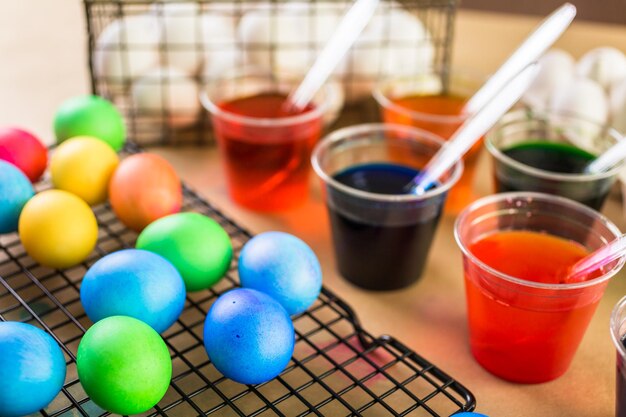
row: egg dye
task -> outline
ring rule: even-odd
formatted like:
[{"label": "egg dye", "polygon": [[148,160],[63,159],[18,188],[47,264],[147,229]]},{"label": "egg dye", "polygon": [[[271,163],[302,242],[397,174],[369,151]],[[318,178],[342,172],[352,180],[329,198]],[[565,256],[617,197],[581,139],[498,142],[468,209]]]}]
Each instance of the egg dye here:
[{"label": "egg dye", "polygon": [[232,257],[232,247],[229,236],[215,220],[198,213],[178,213],[161,218],[147,226],[138,237],[136,245],[137,249],[144,249],[162,256],[173,264],[179,271],[184,281],[187,291],[196,291],[209,288],[219,281],[228,270]]},{"label": "egg dye", "polygon": [[0,161],[0,233],[9,233],[17,231],[19,217],[24,205],[34,196],[34,190],[31,183],[28,179],[16,166],[4,161]]},{"label": "egg dye", "polygon": [[40,140],[30,133],[24,130],[15,128],[4,127],[0,129],[0,160],[4,160],[16,166],[34,183],[41,177],[45,170],[47,165],[47,150]]},{"label": "egg dye", "polygon": [[90,205],[102,204],[107,198],[109,181],[119,162],[119,158],[113,149],[102,141],[93,137],[83,136],[69,139],[61,144],[55,151],[51,159],[51,177],[54,187],[73,193],[81,198]]},{"label": "egg dye", "polygon": [[132,317],[112,316],[99,321],[86,331],[78,347],[76,363],[78,376],[85,391],[92,401],[102,408],[113,413],[124,415],[138,414],[148,410],[161,400],[168,388],[172,372],[172,363],[167,346],[159,334],[146,324]]},{"label": "egg dye", "polygon": [[83,200],[71,193],[60,190],[47,190],[37,194],[26,203],[19,218],[18,229],[21,242],[29,256],[42,265],[57,268],[67,268],[83,261],[91,252],[95,246],[98,234],[98,227],[96,218],[91,209]]},{"label": "egg dye", "polygon": [[255,289],[269,295],[276,300],[292,315],[304,312],[317,298],[321,290],[322,282],[321,266],[315,254],[307,244],[295,236],[281,232],[266,232],[255,236],[244,245],[239,260],[238,268],[242,287]]},{"label": "egg dye", "polygon": [[66,366],[64,356],[57,342],[48,334],[42,330],[26,323],[16,322],[0,322],[0,416],[7,417],[15,417],[34,413],[48,405],[59,393],[65,380]]},{"label": "egg dye", "polygon": [[89,318],[94,322],[110,316],[120,315],[133,317],[146,323],[159,333],[164,332],[177,320],[183,309],[185,301],[185,287],[181,276],[171,263],[159,255],[144,250],[128,249],[112,253],[100,259],[88,270],[83,279],[80,290],[81,302]]},{"label": "egg dye", "polygon": [[140,153],[131,156],[123,160],[118,166],[109,183],[109,199],[113,210],[119,219],[128,227],[139,232],[154,220],[179,211],[183,201],[181,182],[173,168],[166,160],[156,154]]},{"label": "egg dye", "polygon": [[57,143],[61,143],[70,138],[78,136],[90,136],[95,137],[109,144],[115,151],[119,151],[124,145],[126,138],[126,130],[123,118],[114,105],[107,100],[98,96],[87,95],[74,97],[67,100],[59,107],[54,118],[54,127]]},{"label": "egg dye", "polygon": [[208,356],[215,367],[226,377],[243,384],[256,384],[265,382],[279,375],[288,364],[293,353],[295,341],[295,334],[292,322],[286,310],[276,301],[268,295],[252,289],[234,289],[220,296],[212,306],[207,315],[204,327],[204,343]]}]

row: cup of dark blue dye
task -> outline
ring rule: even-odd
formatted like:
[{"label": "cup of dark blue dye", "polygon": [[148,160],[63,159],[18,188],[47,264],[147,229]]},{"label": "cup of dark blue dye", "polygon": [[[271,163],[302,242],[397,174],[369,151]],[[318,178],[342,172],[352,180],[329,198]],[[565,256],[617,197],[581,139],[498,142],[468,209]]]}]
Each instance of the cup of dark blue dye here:
[{"label": "cup of dark blue dye", "polygon": [[447,172],[436,186],[421,195],[409,194],[406,187],[432,157],[446,143],[443,139],[427,131],[407,126],[388,124],[366,124],[340,129],[326,136],[315,148],[312,155],[312,165],[317,175],[321,178],[329,215],[336,260],[340,274],[350,282],[360,287],[372,290],[394,290],[409,286],[421,277],[427,257],[442,211],[448,191],[460,178],[463,168],[461,160]]},{"label": "cup of dark blue dye", "polygon": [[613,310],[611,318],[610,327],[612,338],[616,348],[616,408],[615,417],[626,417],[626,296],[617,303]]}]

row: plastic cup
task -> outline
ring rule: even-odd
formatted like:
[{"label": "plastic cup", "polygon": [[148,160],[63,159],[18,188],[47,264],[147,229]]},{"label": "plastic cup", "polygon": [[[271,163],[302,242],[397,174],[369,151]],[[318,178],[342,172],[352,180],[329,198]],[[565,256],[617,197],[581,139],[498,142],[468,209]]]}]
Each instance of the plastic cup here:
[{"label": "plastic cup", "polygon": [[[442,139],[431,133],[410,127],[398,125],[367,124],[340,129],[326,136],[313,151],[312,164],[316,173],[321,179],[330,219],[335,255],[339,271],[344,278],[360,287],[373,290],[393,290],[408,286],[420,278],[439,220],[447,192],[462,174],[462,162],[458,163],[443,176],[440,184],[422,195],[399,193],[388,194],[380,190],[373,192],[356,188],[338,180],[336,175],[367,166],[386,164],[400,165],[419,171],[444,143]],[[375,178],[383,180],[387,178],[385,173]],[[410,181],[410,175],[406,180],[407,185]]]},{"label": "plastic cup", "polygon": [[[407,125],[426,130],[448,140],[467,118],[466,114],[460,113],[462,106],[481,86],[484,80],[480,77],[467,74],[452,72],[448,77],[447,83],[443,81],[441,76],[432,73],[389,79],[378,84],[372,93],[380,108],[382,118],[385,123],[391,123]],[[449,194],[446,206],[446,213],[457,214],[476,198],[473,185],[475,176],[475,170],[483,140],[479,140],[464,157],[464,172],[458,183],[454,186]],[[442,94],[445,84],[447,84],[447,94]]]},{"label": "plastic cup", "polygon": [[514,230],[541,232],[578,243],[590,251],[597,249],[621,234],[618,228],[604,216],[582,204],[560,197],[537,193],[521,192],[496,194],[476,201],[460,214],[455,225],[455,237],[463,255],[471,352],[476,360],[488,371],[506,380],[522,383],[538,383],[553,380],[566,372],[609,281],[624,264],[623,258],[609,265],[600,276],[585,282],[566,284],[552,284],[527,281],[500,272],[483,263],[470,252],[469,247],[475,242],[492,233]]},{"label": "plastic cup", "polygon": [[610,324],[611,335],[617,351],[616,382],[616,417],[626,417],[626,348],[624,339],[626,338],[626,297],[624,297],[615,306],[612,313]]},{"label": "plastic cup", "polygon": [[278,75],[252,68],[247,68],[211,82],[201,95],[201,101],[211,116],[214,131],[224,164],[230,195],[235,202],[250,209],[260,211],[279,211],[289,209],[305,202],[309,192],[310,154],[315,143],[319,140],[323,127],[323,116],[332,97],[329,89],[323,89],[314,97],[312,109],[303,113],[281,117],[255,117],[237,113],[223,108],[225,103],[256,96],[287,95],[301,80],[285,75]]},{"label": "plastic cup", "polygon": [[619,133],[613,129],[608,129],[597,123],[575,116],[550,113],[535,113],[522,110],[506,114],[486,136],[485,145],[492,157],[494,169],[494,180],[496,192],[521,191],[535,191],[569,198],[582,203],[596,210],[600,210],[620,170],[624,166],[623,162],[608,171],[599,174],[571,173],[560,173],[537,168],[510,157],[510,150],[524,143],[543,143],[573,146],[593,155],[597,156],[621,139]]}]

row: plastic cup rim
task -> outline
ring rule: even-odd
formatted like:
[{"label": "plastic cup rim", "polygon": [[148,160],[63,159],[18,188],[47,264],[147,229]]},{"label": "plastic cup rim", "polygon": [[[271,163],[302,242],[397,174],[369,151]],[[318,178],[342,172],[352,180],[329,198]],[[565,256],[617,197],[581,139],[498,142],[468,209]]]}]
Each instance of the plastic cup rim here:
[{"label": "plastic cup rim", "polygon": [[264,118],[244,116],[227,111],[223,109],[209,97],[209,90],[223,82],[235,80],[236,78],[248,76],[255,77],[271,77],[277,80],[298,82],[299,77],[295,74],[283,73],[274,73],[270,71],[253,67],[247,68],[236,70],[236,71],[226,76],[218,78],[204,85],[198,96],[202,105],[212,116],[216,116],[222,118],[228,122],[251,126],[264,127],[284,127],[309,122],[318,118],[321,119],[330,106],[329,105],[334,99],[334,94],[331,88],[330,89],[326,83],[323,87],[325,96],[323,101],[320,105],[316,105],[313,109],[296,115],[277,118]]},{"label": "plastic cup rim", "polygon": [[[469,114],[451,115],[446,115],[416,111],[397,104],[387,96],[384,91],[387,86],[392,83],[418,79],[421,77],[431,75],[437,75],[437,71],[426,72],[409,76],[403,76],[387,78],[377,83],[372,90],[372,96],[382,108],[388,108],[398,113],[409,116],[412,119],[421,121],[455,125],[462,123],[468,119]],[[454,69],[447,75],[461,77],[466,77],[478,80],[479,78],[477,74],[467,73],[464,71],[457,71]],[[478,85],[476,89],[477,90],[481,87]]]},{"label": "plastic cup rim", "polygon": [[614,343],[616,348],[622,359],[626,360],[626,347],[622,344],[622,339],[624,335],[620,335],[619,331],[621,323],[619,319],[620,314],[626,307],[626,295],[620,299],[613,309],[610,320],[610,329],[611,337]]},{"label": "plastic cup rim", "polygon": [[525,287],[549,290],[568,290],[585,288],[594,286],[607,281],[619,272],[626,261],[623,256],[612,269],[601,276],[592,280],[580,282],[563,284],[553,284],[530,281],[512,276],[501,272],[493,268],[480,260],[473,254],[469,250],[466,244],[462,241],[459,230],[462,223],[469,214],[471,212],[486,205],[509,199],[513,200],[517,199],[550,201],[582,211],[600,221],[617,237],[621,235],[619,228],[605,216],[598,212],[578,202],[562,197],[548,194],[533,192],[509,192],[490,195],[482,198],[472,203],[463,210],[458,216],[454,225],[454,238],[463,255],[467,257],[471,262],[490,274],[500,279]]},{"label": "plastic cup rim", "polygon": [[387,131],[398,132],[409,135],[417,135],[421,138],[425,138],[430,141],[442,146],[447,142],[444,139],[430,132],[409,126],[395,124],[370,123],[355,125],[338,129],[326,135],[315,147],[311,155],[311,164],[316,174],[327,184],[349,195],[362,199],[383,202],[408,202],[428,200],[441,194],[448,191],[459,179],[463,171],[463,161],[461,160],[454,165],[450,178],[444,183],[420,195],[414,194],[382,194],[359,190],[340,183],[326,173],[319,163],[319,155],[323,149],[328,147],[334,143],[344,139],[348,136],[376,131],[381,132]]},{"label": "plastic cup rim", "polygon": [[[577,174],[559,173],[532,167],[522,163],[508,156],[493,144],[492,140],[494,131],[506,124],[514,122],[503,123],[499,121],[490,132],[485,135],[485,146],[491,155],[503,163],[516,169],[526,174],[543,179],[575,183],[587,182],[605,179],[618,175],[620,170],[625,166],[626,161],[621,161],[609,170],[598,173],[589,174],[587,173]],[[562,114],[551,112],[534,112],[534,116],[560,116],[573,118],[577,118],[586,122],[592,123],[602,127],[600,123],[595,122],[585,118],[570,114]],[[612,127],[608,127],[606,133],[617,141],[621,138],[618,132]],[[518,110],[507,113],[504,117],[515,115],[527,114],[526,110]]]}]

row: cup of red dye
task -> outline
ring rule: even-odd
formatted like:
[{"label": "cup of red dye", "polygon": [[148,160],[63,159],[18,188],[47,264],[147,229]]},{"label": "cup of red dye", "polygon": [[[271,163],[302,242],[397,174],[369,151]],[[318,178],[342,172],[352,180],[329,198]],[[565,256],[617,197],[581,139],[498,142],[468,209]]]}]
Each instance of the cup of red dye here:
[{"label": "cup of red dye", "polygon": [[372,290],[393,290],[403,288],[417,281],[422,274],[449,189],[457,182],[464,166],[459,162],[443,175],[442,179],[435,187],[420,195],[410,194],[406,187],[432,157],[446,143],[443,139],[429,132],[407,126],[387,124],[364,124],[337,130],[325,137],[315,148],[311,159],[314,170],[321,179],[330,220],[336,261],[340,274],[349,281],[360,287]]},{"label": "cup of red dye", "polygon": [[201,102],[211,115],[214,132],[224,163],[230,195],[236,203],[256,211],[278,211],[290,209],[304,202],[308,196],[310,167],[309,162],[311,150],[320,137],[323,127],[322,119],[332,99],[330,89],[323,88],[302,112],[290,112],[285,109],[284,103],[288,95],[302,80],[287,76],[277,76],[268,71],[246,68],[209,83],[201,95]]},{"label": "cup of red dye", "polygon": [[481,199],[466,208],[459,216],[455,225],[455,238],[463,253],[470,345],[473,356],[489,372],[506,380],[521,383],[539,383],[553,380],[566,372],[609,281],[624,265],[622,258],[582,282],[568,283],[564,281],[567,269],[583,257],[621,235],[620,230],[609,220],[597,212],[577,202],[564,198],[540,193],[518,192],[498,194]]},{"label": "cup of red dye", "polygon": [[616,417],[626,417],[626,297],[623,297],[614,308],[611,318],[610,325],[611,335],[617,351],[616,380]]}]

